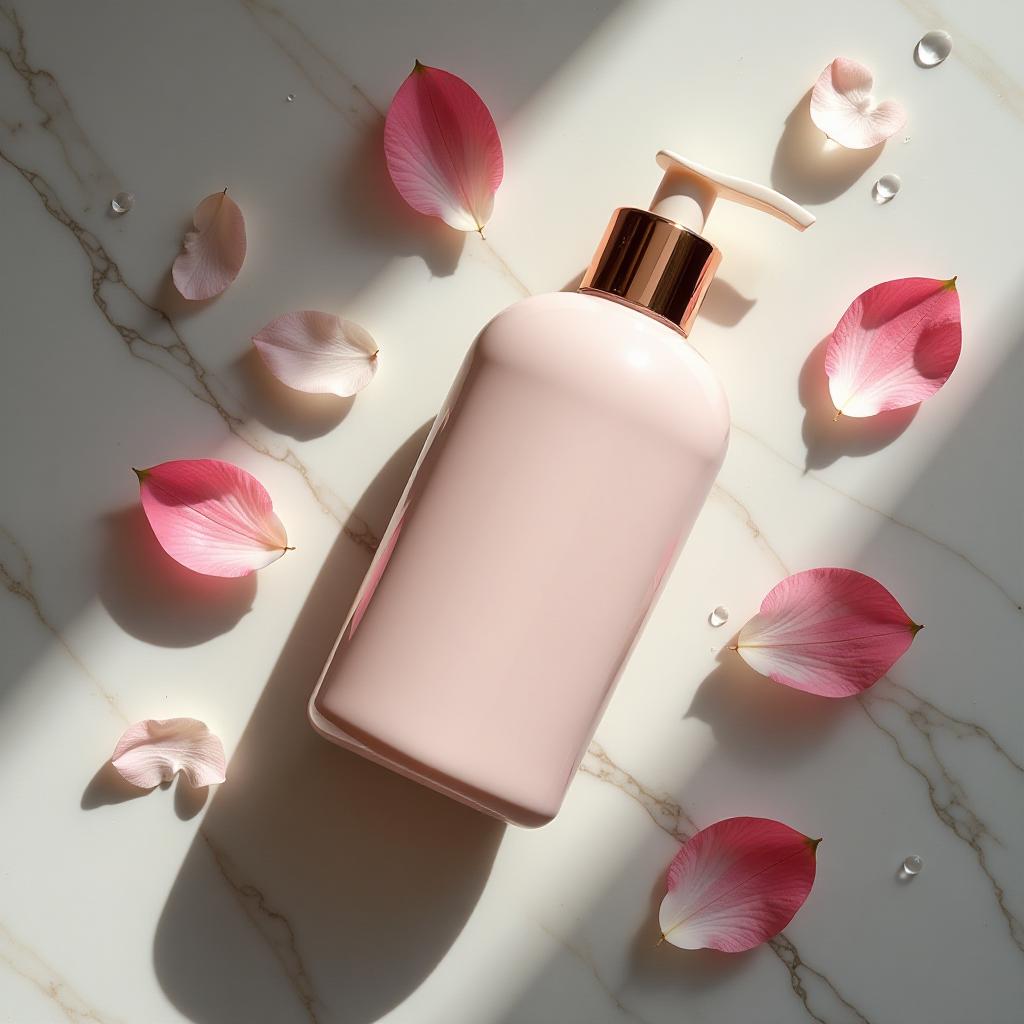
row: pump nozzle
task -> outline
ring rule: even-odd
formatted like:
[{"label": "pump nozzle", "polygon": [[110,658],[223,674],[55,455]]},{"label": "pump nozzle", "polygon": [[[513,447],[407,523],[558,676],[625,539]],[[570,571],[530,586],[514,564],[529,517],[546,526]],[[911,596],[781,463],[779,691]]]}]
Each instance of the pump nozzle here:
[{"label": "pump nozzle", "polygon": [[716,172],[668,150],[660,150],[657,156],[657,163],[666,172],[650,206],[652,212],[697,233],[701,233],[716,199],[724,198],[766,213],[801,231],[815,223],[814,215],[785,196],[765,186]]},{"label": "pump nozzle", "polygon": [[807,210],[770,188],[716,172],[663,149],[656,157],[665,174],[648,211],[629,207],[615,210],[601,244],[581,282],[580,290],[603,295],[648,313],[672,325],[688,335],[700,305],[721,260],[721,252],[700,233],[717,198],[725,198],[773,216],[802,231],[814,223],[815,217]]}]

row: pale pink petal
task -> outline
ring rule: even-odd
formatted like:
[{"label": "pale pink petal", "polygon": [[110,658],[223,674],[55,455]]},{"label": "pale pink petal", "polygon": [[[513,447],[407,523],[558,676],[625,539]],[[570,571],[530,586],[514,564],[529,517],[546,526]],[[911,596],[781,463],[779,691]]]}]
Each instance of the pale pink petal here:
[{"label": "pale pink petal", "polygon": [[393,182],[406,202],[419,212],[438,217],[458,231],[481,231],[491,214],[494,195],[503,178],[503,154],[497,130],[489,110],[474,90],[463,80],[445,71],[417,63],[394,97],[386,117],[384,142],[388,168]]},{"label": "pale pink petal", "polygon": [[777,682],[804,691],[828,697],[855,696],[876,682],[907,650],[921,627],[913,622],[892,595],[873,578],[846,568],[818,568],[794,574],[781,582],[763,600],[760,611],[740,631],[736,650],[752,668]]},{"label": "pale pink petal", "polygon": [[332,314],[308,310],[285,314],[268,323],[252,340],[258,352],[272,373],[287,386],[308,393],[329,393],[348,398],[361,390],[372,380],[378,366],[378,348],[369,333],[359,325]]},{"label": "pale pink petal", "polygon": [[174,261],[172,271],[174,285],[182,296],[191,300],[209,299],[223,292],[236,278],[242,266],[246,252],[246,234],[242,211],[225,190],[207,197],[197,206],[194,215],[194,230],[187,232],[183,242],[183,250]]},{"label": "pale pink petal", "polygon": [[747,951],[782,931],[808,897],[815,877],[817,840],[808,837],[782,823],[764,818],[736,817],[720,821],[697,833],[682,846],[668,869],[668,891],[660,907],[659,922],[664,940],[683,949],[709,948],[731,953]]},{"label": "pale pink petal", "polygon": [[825,366],[830,393],[839,415],[863,417],[920,403],[938,391],[949,378],[959,359],[962,338],[960,303],[954,280],[907,278],[876,285],[859,296],[844,314],[828,342]]},{"label": "pale pink petal", "polygon": [[225,781],[226,759],[222,742],[203,722],[190,718],[176,718],[168,720],[145,720],[130,726],[121,737],[111,757],[114,768],[132,785],[148,789],[170,780],[180,770],[192,787],[203,787]]},{"label": "pale pink petal", "polygon": [[244,576],[273,562],[288,549],[285,529],[274,512],[270,497],[262,485],[250,474],[232,464],[218,460],[203,459],[171,461],[145,470],[135,470],[140,480],[142,506],[158,540],[171,557],[194,571],[212,576],[233,577]]},{"label": "pale pink petal", "polygon": [[872,94],[873,76],[867,67],[851,59],[839,57],[826,67],[817,80],[811,95],[810,112],[813,123],[832,140],[847,148],[862,149],[876,146],[899,131],[906,122],[906,114],[901,105],[894,101],[877,102]]}]

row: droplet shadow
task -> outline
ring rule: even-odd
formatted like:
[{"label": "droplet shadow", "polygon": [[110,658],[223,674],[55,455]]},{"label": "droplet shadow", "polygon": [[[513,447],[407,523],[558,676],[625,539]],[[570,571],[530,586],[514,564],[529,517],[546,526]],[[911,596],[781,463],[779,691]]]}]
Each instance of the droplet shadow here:
[{"label": "droplet shadow", "polygon": [[848,149],[828,140],[822,131],[813,124],[810,115],[810,89],[797,103],[786,119],[783,132],[776,149],[770,174],[772,186],[796,202],[811,204],[823,204],[835,199],[847,191],[881,155],[884,144],[862,150]]},{"label": "droplet shadow", "polygon": [[858,418],[841,416],[836,420],[836,411],[829,393],[825,364],[829,335],[814,347],[803,364],[798,381],[799,399],[805,410],[801,434],[806,448],[805,471],[825,468],[844,456],[857,457],[877,452],[890,444],[906,430],[917,414],[919,405],[883,412],[871,417]]}]

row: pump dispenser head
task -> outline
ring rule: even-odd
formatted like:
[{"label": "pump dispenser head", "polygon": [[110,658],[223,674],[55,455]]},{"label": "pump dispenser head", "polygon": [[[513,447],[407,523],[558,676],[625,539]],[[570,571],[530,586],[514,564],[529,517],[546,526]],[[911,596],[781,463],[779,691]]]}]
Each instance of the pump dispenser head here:
[{"label": "pump dispenser head", "polygon": [[613,214],[600,245],[580,284],[580,291],[599,294],[634,307],[670,324],[687,336],[723,254],[701,234],[716,199],[725,198],[773,216],[802,231],[815,222],[814,216],[795,202],[765,186],[715,172],[664,149],[656,157],[665,174],[649,209],[619,208]]}]

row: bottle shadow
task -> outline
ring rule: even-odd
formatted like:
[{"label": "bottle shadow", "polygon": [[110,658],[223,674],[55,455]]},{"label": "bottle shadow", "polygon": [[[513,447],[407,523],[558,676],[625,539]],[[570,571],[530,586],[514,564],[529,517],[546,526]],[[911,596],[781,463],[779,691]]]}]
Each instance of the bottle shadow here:
[{"label": "bottle shadow", "polygon": [[[377,1020],[418,986],[442,958],[471,914],[487,878],[505,826],[324,741],[307,723],[306,703],[369,564],[367,552],[342,531],[316,580],[232,758],[226,783],[218,790],[167,898],[154,939],[154,964],[161,985],[179,1011],[197,1024],[227,1024],[239,1021]],[[382,534],[381,508],[394,509],[430,427],[426,423],[393,455],[352,512]]]},{"label": "bottle shadow", "polygon": [[848,149],[830,141],[812,121],[810,115],[810,89],[800,99],[786,119],[783,132],[776,149],[770,174],[772,187],[800,203],[819,204],[829,202],[846,192],[881,155],[885,143],[863,150]]},{"label": "bottle shadow", "polygon": [[826,351],[831,336],[827,336],[812,349],[801,369],[798,384],[799,399],[805,410],[801,434],[806,448],[805,471],[825,468],[844,456],[860,456],[877,452],[891,443],[905,431],[917,414],[919,405],[883,412],[871,417],[857,418],[846,416],[836,417],[836,411],[830,396],[825,368]]}]

